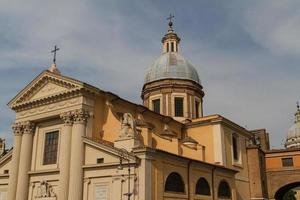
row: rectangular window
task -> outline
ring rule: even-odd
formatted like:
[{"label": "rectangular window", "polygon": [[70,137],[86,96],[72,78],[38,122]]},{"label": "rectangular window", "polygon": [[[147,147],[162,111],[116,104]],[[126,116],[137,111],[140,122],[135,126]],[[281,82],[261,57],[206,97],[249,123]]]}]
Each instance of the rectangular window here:
[{"label": "rectangular window", "polygon": [[44,154],[43,160],[43,164],[45,165],[52,164],[56,164],[57,160],[58,144],[59,131],[52,131],[54,132],[49,132],[45,134]]},{"label": "rectangular window", "polygon": [[183,98],[179,97],[175,97],[174,100],[175,106],[174,104],[175,108],[175,117],[183,117]]},{"label": "rectangular window", "polygon": [[233,155],[234,160],[237,161],[239,160],[238,144],[238,137],[234,135],[232,137],[232,141]]},{"label": "rectangular window", "polygon": [[105,163],[104,162],[104,158],[97,158],[97,164]]},{"label": "rectangular window", "polygon": [[282,166],[285,167],[292,167],[293,165],[293,158],[282,158]]},{"label": "rectangular window", "polygon": [[195,115],[196,113],[196,118],[199,118],[200,114],[199,113],[199,106],[200,104],[197,100],[195,103],[195,113],[196,111]]},{"label": "rectangular window", "polygon": [[152,101],[152,107],[154,112],[160,113],[160,99],[156,99]]},{"label": "rectangular window", "polygon": [[174,42],[171,42],[171,52],[174,52]]}]

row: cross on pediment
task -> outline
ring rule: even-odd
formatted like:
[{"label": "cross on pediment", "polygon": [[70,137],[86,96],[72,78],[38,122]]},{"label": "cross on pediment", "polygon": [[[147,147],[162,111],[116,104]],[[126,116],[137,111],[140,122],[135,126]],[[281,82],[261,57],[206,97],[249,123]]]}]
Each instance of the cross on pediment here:
[{"label": "cross on pediment", "polygon": [[56,52],[61,49],[57,48],[57,47],[55,44],[54,50],[53,50],[50,52],[54,54],[53,59],[53,63],[56,64]]}]

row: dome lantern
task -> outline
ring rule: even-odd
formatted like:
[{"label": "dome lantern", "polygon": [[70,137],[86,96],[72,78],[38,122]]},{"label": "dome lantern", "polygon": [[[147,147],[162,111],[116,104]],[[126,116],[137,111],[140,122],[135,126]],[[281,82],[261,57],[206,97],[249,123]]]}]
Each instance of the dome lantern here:
[{"label": "dome lantern", "polygon": [[163,53],[174,52],[178,52],[178,46],[180,42],[180,39],[174,31],[173,29],[173,25],[172,18],[174,18],[174,16],[170,15],[167,19],[169,20],[169,24],[168,22],[169,27],[167,32],[162,39],[163,47]]}]

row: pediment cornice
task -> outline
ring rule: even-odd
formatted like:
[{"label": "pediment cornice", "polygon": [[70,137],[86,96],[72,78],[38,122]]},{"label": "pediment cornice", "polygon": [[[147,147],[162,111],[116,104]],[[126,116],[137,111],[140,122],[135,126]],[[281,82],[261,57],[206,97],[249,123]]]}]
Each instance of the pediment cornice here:
[{"label": "pediment cornice", "polygon": [[[83,136],[83,141],[84,143],[92,146],[102,151],[104,151],[110,154],[110,155],[114,155],[116,157],[120,157],[120,153],[125,150],[124,149],[120,149],[116,147],[114,147],[113,143],[103,140],[99,139],[84,137]],[[139,161],[138,160],[138,159],[133,153],[129,152],[128,153],[127,159],[130,159],[130,161],[135,162]]]},{"label": "pediment cornice", "polygon": [[14,97],[8,104],[10,108],[17,111],[48,104],[63,100],[68,99],[85,94],[92,93],[97,93],[101,90],[77,80],[64,76],[47,71],[44,71],[39,75]]}]

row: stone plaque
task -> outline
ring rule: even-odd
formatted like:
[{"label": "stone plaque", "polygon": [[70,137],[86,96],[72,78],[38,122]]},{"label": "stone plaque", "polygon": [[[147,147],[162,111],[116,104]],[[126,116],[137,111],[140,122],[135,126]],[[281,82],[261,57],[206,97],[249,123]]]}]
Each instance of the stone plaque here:
[{"label": "stone plaque", "polygon": [[0,200],[6,200],[7,198],[7,192],[4,192],[0,191]]},{"label": "stone plaque", "polygon": [[95,200],[108,200],[108,186],[104,185],[96,185],[95,188]]}]

